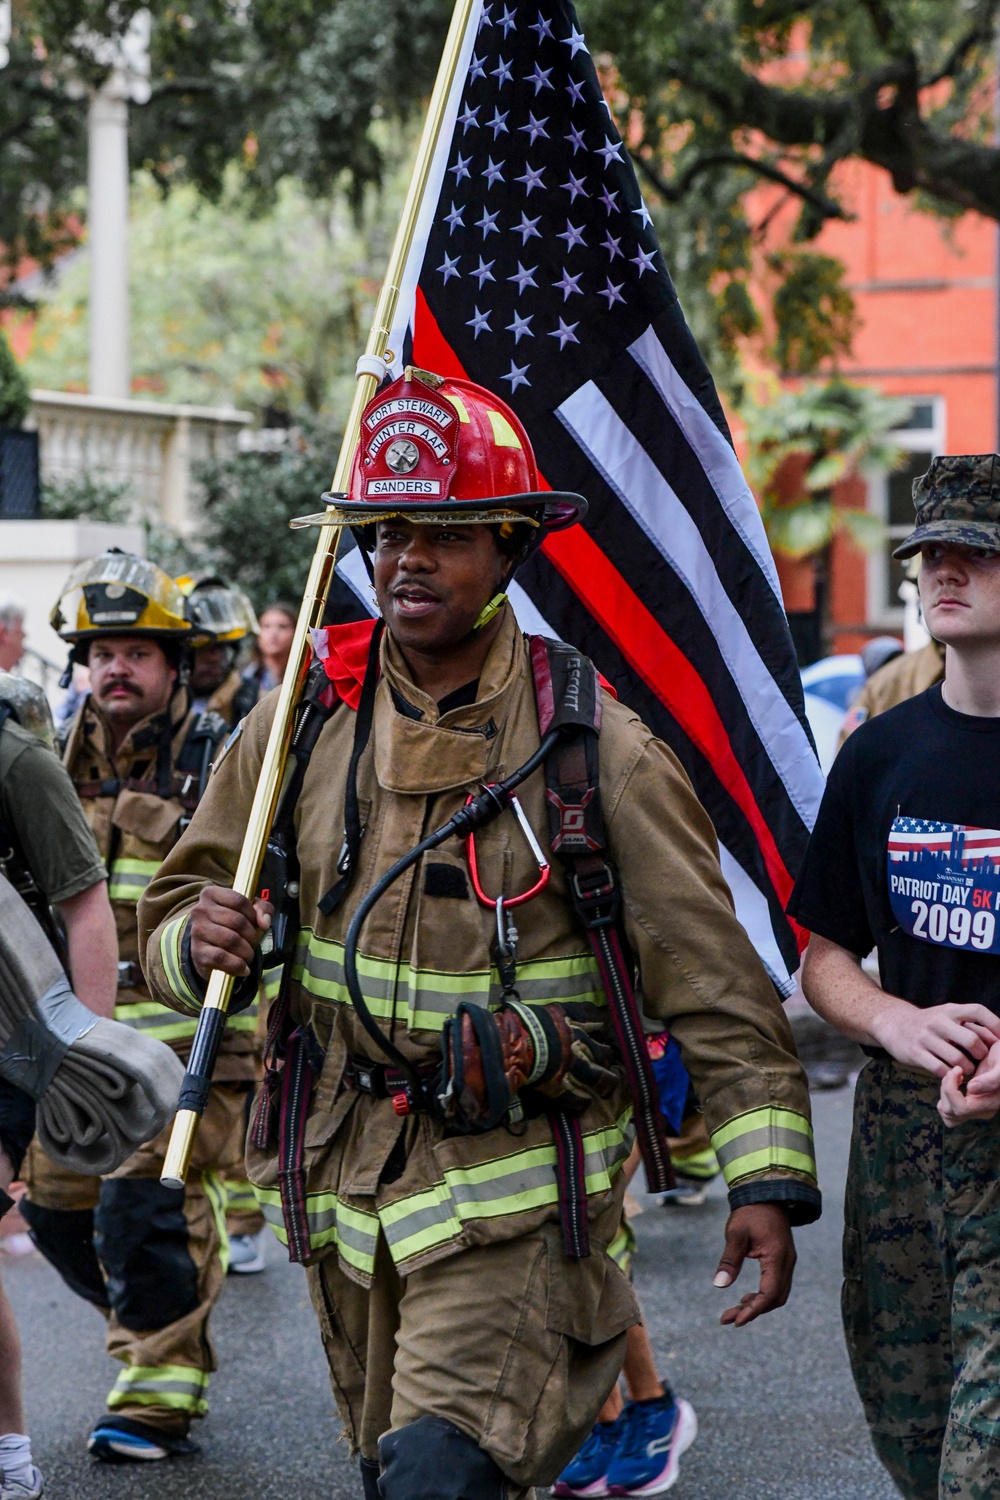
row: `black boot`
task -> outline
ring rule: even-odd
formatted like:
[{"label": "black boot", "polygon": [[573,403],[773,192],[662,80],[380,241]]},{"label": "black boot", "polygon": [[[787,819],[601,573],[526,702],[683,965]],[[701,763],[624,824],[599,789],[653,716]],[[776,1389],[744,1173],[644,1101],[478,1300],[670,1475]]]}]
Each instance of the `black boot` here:
[{"label": "black boot", "polygon": [[381,1467],[377,1461],[361,1457],[360,1464],[364,1500],[382,1500],[378,1482]]},{"label": "black boot", "polygon": [[379,1445],[382,1473],[379,1500],[506,1500],[507,1482],[501,1470],[476,1442],[447,1420],[429,1415],[381,1438]]}]

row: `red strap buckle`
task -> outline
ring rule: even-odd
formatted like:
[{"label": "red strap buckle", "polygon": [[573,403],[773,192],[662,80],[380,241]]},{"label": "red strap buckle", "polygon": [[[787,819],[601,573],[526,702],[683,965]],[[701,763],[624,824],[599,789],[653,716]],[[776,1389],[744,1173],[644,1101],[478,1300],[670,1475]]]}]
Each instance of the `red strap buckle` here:
[{"label": "red strap buckle", "polygon": [[407,1091],[404,1089],[397,1092],[392,1095],[392,1104],[395,1114],[400,1117],[407,1116],[411,1111],[411,1106],[409,1096]]}]

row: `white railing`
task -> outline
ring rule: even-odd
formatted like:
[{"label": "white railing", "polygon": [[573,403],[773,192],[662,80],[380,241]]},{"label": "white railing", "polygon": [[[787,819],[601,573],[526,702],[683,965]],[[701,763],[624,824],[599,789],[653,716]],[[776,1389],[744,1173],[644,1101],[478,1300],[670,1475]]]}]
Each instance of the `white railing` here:
[{"label": "white railing", "polygon": [[126,483],[139,514],[159,517],[176,531],[189,532],[196,526],[198,490],[195,472],[199,463],[224,457],[236,450],[239,435],[252,421],[249,413],[235,409],[163,404],[151,401],[107,398],[45,390],[32,391],[33,410],[26,425],[36,427],[40,436],[40,457],[43,482],[57,483],[86,475],[109,483]]}]

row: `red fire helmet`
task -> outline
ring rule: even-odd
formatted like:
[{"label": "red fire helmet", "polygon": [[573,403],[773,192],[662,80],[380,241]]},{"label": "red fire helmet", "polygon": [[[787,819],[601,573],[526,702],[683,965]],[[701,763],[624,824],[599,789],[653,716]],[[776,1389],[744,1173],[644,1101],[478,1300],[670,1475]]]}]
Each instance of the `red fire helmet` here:
[{"label": "red fire helmet", "polygon": [[362,414],[360,438],[346,494],[328,494],[323,497],[336,511],[324,519],[358,528],[391,516],[431,522],[447,519],[449,523],[525,523],[544,532],[568,527],[584,517],[588,504],[580,495],[541,490],[530,440],[517,415],[493,393],[467,380],[442,377],[408,366],[403,375],[375,395]]}]

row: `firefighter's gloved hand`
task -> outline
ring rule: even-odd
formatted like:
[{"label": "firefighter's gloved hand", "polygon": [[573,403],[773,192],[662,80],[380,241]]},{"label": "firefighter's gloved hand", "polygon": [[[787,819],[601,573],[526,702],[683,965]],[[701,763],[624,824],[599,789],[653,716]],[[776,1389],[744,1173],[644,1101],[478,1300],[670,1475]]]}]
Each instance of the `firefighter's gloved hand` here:
[{"label": "firefighter's gloved hand", "polygon": [[500,1123],[520,1092],[532,1087],[576,1111],[595,1096],[607,1097],[617,1085],[617,1075],[610,1070],[611,1053],[582,1028],[571,1026],[562,1005],[530,1006],[511,1000],[492,1013],[482,1007],[463,1003],[444,1028],[444,1085],[442,1099],[446,1116],[468,1129],[485,1131]]}]

